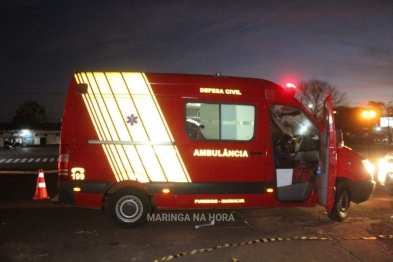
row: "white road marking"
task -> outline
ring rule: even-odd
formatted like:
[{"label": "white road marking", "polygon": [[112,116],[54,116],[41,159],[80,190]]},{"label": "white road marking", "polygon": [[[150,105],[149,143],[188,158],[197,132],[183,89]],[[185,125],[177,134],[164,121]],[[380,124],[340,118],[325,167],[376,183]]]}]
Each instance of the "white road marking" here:
[{"label": "white road marking", "polygon": [[7,163],[29,163],[36,162],[34,163],[43,162],[57,162],[58,160],[58,158],[51,158],[47,157],[45,158],[20,158],[0,159],[0,164],[2,163],[6,164]]}]

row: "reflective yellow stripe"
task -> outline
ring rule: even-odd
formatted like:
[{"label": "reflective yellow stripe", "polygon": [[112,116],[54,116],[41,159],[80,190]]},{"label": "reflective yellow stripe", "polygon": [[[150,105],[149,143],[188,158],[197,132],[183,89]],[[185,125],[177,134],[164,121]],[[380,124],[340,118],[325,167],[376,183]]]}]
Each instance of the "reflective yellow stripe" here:
[{"label": "reflective yellow stripe", "polygon": [[155,181],[181,182],[191,182],[190,178],[175,144],[173,137],[160,109],[146,76],[142,73],[89,73],[76,73],[75,77],[78,83],[85,83],[89,86],[87,94],[82,95],[100,141],[91,141],[95,144],[101,143],[117,181],[128,180],[137,180],[141,182]]}]

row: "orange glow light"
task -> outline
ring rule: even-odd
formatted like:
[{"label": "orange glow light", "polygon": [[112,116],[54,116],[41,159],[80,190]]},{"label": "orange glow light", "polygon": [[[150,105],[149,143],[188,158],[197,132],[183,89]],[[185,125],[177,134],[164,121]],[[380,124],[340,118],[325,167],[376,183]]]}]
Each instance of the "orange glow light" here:
[{"label": "orange glow light", "polygon": [[374,110],[366,110],[362,112],[362,117],[367,119],[368,118],[373,118],[377,115],[376,114]]}]

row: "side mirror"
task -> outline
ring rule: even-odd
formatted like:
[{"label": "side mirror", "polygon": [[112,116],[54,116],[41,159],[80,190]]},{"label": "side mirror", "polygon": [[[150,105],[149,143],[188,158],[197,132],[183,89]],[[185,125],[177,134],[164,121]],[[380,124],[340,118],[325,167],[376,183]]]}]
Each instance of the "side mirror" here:
[{"label": "side mirror", "polygon": [[337,147],[344,147],[344,141],[343,134],[341,129],[336,129],[336,135]]}]

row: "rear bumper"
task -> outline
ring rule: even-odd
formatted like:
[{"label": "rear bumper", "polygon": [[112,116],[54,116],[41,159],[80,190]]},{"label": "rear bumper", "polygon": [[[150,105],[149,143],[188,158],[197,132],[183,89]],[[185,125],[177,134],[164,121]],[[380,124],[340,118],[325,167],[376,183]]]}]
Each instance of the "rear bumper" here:
[{"label": "rear bumper", "polygon": [[[79,181],[59,180],[58,187],[59,197],[59,201],[62,202],[75,205],[79,205],[86,206],[85,204],[81,203],[80,199],[81,199],[78,195],[83,196],[81,195],[88,196],[95,196],[99,198],[103,197],[107,191],[113,184],[108,182],[100,181],[89,182],[87,181]],[[80,188],[80,191],[74,191],[74,188]]]},{"label": "rear bumper", "polygon": [[375,189],[376,183],[374,180],[365,180],[367,181],[361,180],[363,181],[359,181],[353,182],[351,190],[351,200],[357,204],[363,202],[368,201],[366,200],[370,199],[373,194]]}]

